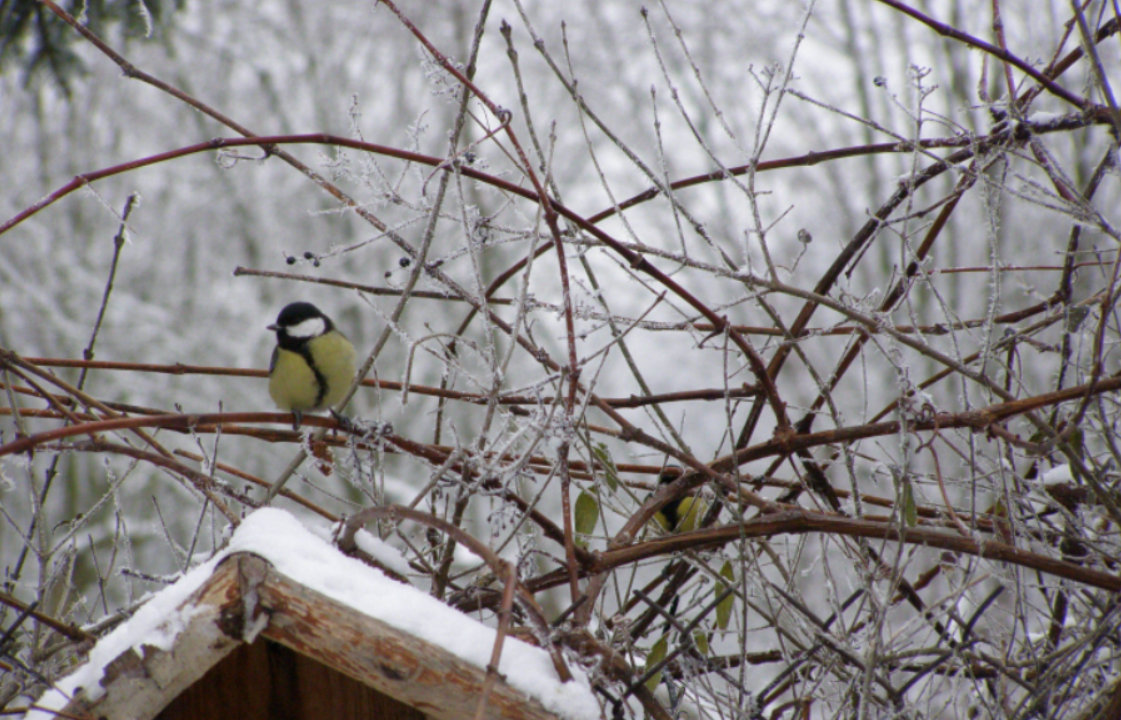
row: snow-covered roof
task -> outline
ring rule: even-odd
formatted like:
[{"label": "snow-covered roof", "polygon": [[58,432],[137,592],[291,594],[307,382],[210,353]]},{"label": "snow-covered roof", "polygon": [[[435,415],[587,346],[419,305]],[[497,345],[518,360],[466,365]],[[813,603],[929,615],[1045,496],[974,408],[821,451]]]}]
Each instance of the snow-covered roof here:
[{"label": "snow-covered roof", "polygon": [[[51,720],[76,697],[87,705],[101,701],[122,673],[110,671],[130,662],[143,663],[165,651],[173,664],[190,664],[195,645],[205,658],[181,685],[188,685],[242,641],[223,629],[216,603],[207,604],[200,597],[208,592],[235,592],[224,588],[210,589],[223,561],[239,553],[262,557],[280,577],[330,599],[346,614],[375,621],[433,647],[424,653],[444,653],[481,671],[486,669],[496,637],[496,631],[410,586],[394,580],[358,560],[345,555],[326,540],[327,527],[315,532],[285,511],[265,507],[245,518],[223,551],[183,575],[177,582],[150,597],[130,618],[98,641],[85,661],[43,695],[25,717],[29,720]],[[578,672],[575,681],[561,682],[546,651],[513,638],[505,638],[499,669],[505,686],[532,698],[548,713],[571,719],[598,718],[602,715],[585,676]],[[268,614],[256,613],[261,627],[242,629],[250,641],[259,630],[269,637]],[[246,596],[244,579],[227,581],[229,587],[243,586],[241,601],[247,608],[258,599]],[[127,689],[132,696],[145,690],[135,683]],[[160,679],[161,692],[175,681]],[[221,654],[213,658],[213,650],[221,645]],[[145,673],[159,672],[146,667]]]}]

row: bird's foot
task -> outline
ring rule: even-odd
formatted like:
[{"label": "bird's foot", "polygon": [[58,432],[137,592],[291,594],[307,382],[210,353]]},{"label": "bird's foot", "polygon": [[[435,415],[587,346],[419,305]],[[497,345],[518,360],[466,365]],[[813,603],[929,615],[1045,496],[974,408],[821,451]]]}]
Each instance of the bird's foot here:
[{"label": "bird's foot", "polygon": [[388,423],[375,423],[369,424],[342,414],[331,408],[330,413],[337,423],[341,431],[368,439],[372,439],[392,434],[393,430],[392,425]]}]

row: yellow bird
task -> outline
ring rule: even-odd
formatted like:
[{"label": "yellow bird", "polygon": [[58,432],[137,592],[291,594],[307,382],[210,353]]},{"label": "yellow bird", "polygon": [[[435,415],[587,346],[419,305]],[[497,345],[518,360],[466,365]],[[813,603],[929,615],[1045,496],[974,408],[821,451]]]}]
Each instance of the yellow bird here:
[{"label": "yellow bird", "polygon": [[333,406],[341,400],[353,381],[356,369],[356,353],[353,345],[315,305],[307,302],[295,302],[284,306],[275,323],[267,327],[276,333],[277,345],[273,352],[269,372],[269,393],[279,409],[292,411],[294,415],[294,427],[298,428],[304,412],[322,410]]},{"label": "yellow bird", "polygon": [[[693,495],[689,495],[672,501],[663,506],[654,516],[655,520],[664,531],[671,532],[684,532],[697,529],[709,506],[707,502],[701,498]],[[683,471],[679,466],[672,465],[664,467],[658,478],[659,485],[664,485],[674,481],[680,477]]]}]

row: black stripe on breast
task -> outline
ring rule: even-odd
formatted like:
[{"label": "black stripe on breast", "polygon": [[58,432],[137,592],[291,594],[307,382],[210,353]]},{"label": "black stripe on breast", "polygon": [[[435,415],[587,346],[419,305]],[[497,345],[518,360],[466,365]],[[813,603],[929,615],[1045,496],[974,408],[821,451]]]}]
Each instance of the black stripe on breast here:
[{"label": "black stripe on breast", "polygon": [[310,351],[307,343],[301,343],[295,351],[299,353],[304,359],[314,375],[317,383],[317,391],[314,405],[315,409],[320,407],[327,393],[327,380],[325,376],[317,366]]}]

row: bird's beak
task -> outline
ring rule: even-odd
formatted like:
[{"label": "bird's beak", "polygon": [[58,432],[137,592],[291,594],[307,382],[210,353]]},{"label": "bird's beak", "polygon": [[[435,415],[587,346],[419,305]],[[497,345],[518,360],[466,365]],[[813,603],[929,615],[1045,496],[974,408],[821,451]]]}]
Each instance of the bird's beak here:
[{"label": "bird's beak", "polygon": [[276,324],[271,324],[267,326],[267,329],[271,331],[277,331],[281,328]]}]

